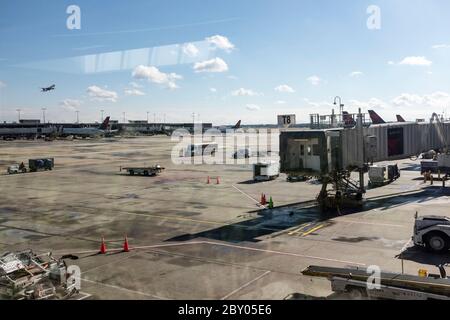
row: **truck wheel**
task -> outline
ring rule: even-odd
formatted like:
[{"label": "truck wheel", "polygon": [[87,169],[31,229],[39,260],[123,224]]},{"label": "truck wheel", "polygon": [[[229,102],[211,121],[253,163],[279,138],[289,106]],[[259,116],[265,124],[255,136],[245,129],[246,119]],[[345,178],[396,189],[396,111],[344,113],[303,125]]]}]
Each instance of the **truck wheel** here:
[{"label": "truck wheel", "polygon": [[439,233],[435,232],[430,234],[426,237],[426,248],[432,252],[441,253],[448,250],[449,246],[448,239],[444,236]]},{"label": "truck wheel", "polygon": [[134,174],[134,170],[130,170],[129,173],[132,177]]},{"label": "truck wheel", "polygon": [[149,176],[149,172],[148,171],[144,171],[144,175],[147,176]]},{"label": "truck wheel", "polygon": [[349,287],[347,290],[349,297],[352,300],[362,300],[366,298],[367,296],[366,290],[362,288],[354,287]]}]

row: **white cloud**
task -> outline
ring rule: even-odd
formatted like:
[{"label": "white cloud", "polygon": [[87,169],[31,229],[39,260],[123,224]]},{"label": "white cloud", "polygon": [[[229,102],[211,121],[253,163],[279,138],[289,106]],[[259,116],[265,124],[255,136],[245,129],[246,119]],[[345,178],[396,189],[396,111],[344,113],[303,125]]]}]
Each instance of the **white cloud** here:
[{"label": "white cloud", "polygon": [[353,71],[355,72],[351,72],[349,75],[350,77],[354,77],[357,78],[363,75],[364,75],[364,73],[360,71]]},{"label": "white cloud", "polygon": [[237,80],[238,78],[238,77],[231,75],[230,75],[226,77],[232,80]]},{"label": "white cloud", "polygon": [[0,80],[0,88],[2,88],[6,87],[6,83]]},{"label": "white cloud", "polygon": [[188,43],[184,45],[183,44],[182,50],[184,54],[190,57],[196,57],[199,53],[200,52],[198,48],[193,44],[192,43]]},{"label": "white cloud", "polygon": [[274,90],[278,92],[287,93],[293,93],[296,91],[293,88],[285,84],[277,86]]},{"label": "white cloud", "polygon": [[432,48],[435,49],[448,49],[450,48],[450,44],[439,44],[437,45],[433,45]]},{"label": "white cloud", "polygon": [[210,92],[215,93],[217,92],[217,89],[215,88],[210,88],[210,90],[209,88]]},{"label": "white cloud", "polygon": [[237,90],[236,90],[231,93],[234,96],[256,96],[260,95],[259,93],[255,92],[254,91],[250,89],[241,88]]},{"label": "white cloud", "polygon": [[225,61],[220,58],[216,57],[216,58],[209,60],[195,63],[193,69],[194,67],[195,72],[199,73],[202,72],[215,72],[215,73],[228,71],[228,66]]},{"label": "white cloud", "polygon": [[349,104],[350,108],[355,109],[355,110],[359,108],[364,109],[362,110],[375,109],[384,109],[389,108],[389,105],[382,100],[377,98],[372,98],[367,101],[351,100],[350,99]]},{"label": "white cloud", "polygon": [[393,61],[388,61],[387,64],[390,65],[395,65],[395,62]]},{"label": "white cloud", "polygon": [[412,108],[410,107],[425,108],[435,108],[438,110],[430,110],[433,111],[439,111],[450,104],[450,94],[443,92],[435,92],[431,94],[423,95],[404,93],[400,95],[392,100],[393,105],[399,107],[405,107]]},{"label": "white cloud", "polygon": [[145,94],[145,93],[137,89],[133,88],[129,89],[125,89],[125,91],[124,91],[127,96],[144,96]]},{"label": "white cloud", "polygon": [[216,48],[227,51],[228,52],[232,51],[235,47],[234,44],[231,43],[228,38],[220,35],[214,35],[216,36],[208,37],[206,39],[207,43],[208,42]]},{"label": "white cloud", "polygon": [[247,104],[246,107],[247,110],[252,111],[259,111],[261,109],[260,106],[253,104]]},{"label": "white cloud", "polygon": [[103,89],[97,86],[94,85],[89,87],[88,86],[87,91],[88,95],[93,99],[91,100],[99,101],[103,101],[116,102],[118,98],[118,96],[116,92]]},{"label": "white cloud", "polygon": [[282,105],[282,104],[286,104],[286,101],[282,100],[279,100],[275,102],[275,104]]},{"label": "white cloud", "polygon": [[308,78],[307,77],[307,81],[309,81],[312,85],[317,86],[321,84],[322,80],[321,78],[315,75],[312,76]]},{"label": "white cloud", "polygon": [[136,89],[143,88],[143,85],[140,84],[135,82],[130,82],[129,84],[131,87]]},{"label": "white cloud", "polygon": [[428,60],[426,57],[422,56],[409,56],[411,57],[406,57],[398,64],[402,65],[421,66],[430,66],[432,65],[432,61]]},{"label": "white cloud", "polygon": [[134,70],[132,74],[133,78],[138,79],[145,79],[154,83],[162,85],[170,89],[174,89],[178,88],[176,81],[182,79],[182,76],[175,73],[164,73],[160,71],[154,66],[150,66],[138,65]]},{"label": "white cloud", "polygon": [[69,110],[74,111],[82,104],[82,101],[74,99],[63,99],[59,104],[59,106]]}]

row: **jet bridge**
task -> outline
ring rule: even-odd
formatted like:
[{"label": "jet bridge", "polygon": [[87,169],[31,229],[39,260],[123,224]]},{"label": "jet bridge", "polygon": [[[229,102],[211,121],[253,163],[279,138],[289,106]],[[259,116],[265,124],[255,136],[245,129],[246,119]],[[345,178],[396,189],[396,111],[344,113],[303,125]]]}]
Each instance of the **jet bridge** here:
[{"label": "jet bridge", "polygon": [[[450,122],[443,122],[434,114],[429,123],[388,123],[376,125],[365,126],[363,116],[360,111],[358,118],[353,127],[333,128],[320,130],[296,129],[285,129],[280,132],[280,172],[295,175],[315,175],[321,177],[323,188],[318,198],[323,210],[345,206],[349,203],[362,206],[362,197],[365,192],[364,175],[370,163],[396,160],[418,155],[429,150],[447,150],[450,133]],[[359,181],[351,180],[351,172],[359,172]],[[330,193],[327,188],[329,184],[333,184],[333,189]]]}]

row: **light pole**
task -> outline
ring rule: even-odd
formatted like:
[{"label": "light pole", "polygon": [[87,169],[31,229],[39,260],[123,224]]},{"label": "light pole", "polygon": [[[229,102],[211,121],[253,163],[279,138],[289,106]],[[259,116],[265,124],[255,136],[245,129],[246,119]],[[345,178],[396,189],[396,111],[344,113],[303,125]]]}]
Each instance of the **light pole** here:
[{"label": "light pole", "polygon": [[99,122],[103,122],[104,114],[104,110],[101,110],[101,121]]},{"label": "light pole", "polygon": [[46,123],[45,114],[46,108],[44,108],[46,107],[42,108],[43,114],[43,123],[45,124]]},{"label": "light pole", "polygon": [[334,99],[334,105],[337,105],[337,100],[339,100],[339,105],[340,111],[341,121],[343,121],[343,110],[344,104],[342,104],[342,100],[340,96],[336,96]]},{"label": "light pole", "polygon": [[147,123],[149,123],[149,111],[146,112],[147,116]]},{"label": "light pole", "polygon": [[20,123],[21,117],[21,109],[16,109],[16,110],[18,113],[18,120]]},{"label": "light pole", "polygon": [[80,111],[76,110],[76,120],[77,118],[76,123],[79,124],[79,112]]},{"label": "light pole", "polygon": [[166,115],[164,112],[163,117],[163,122],[165,126],[166,120]]},{"label": "light pole", "polygon": [[123,113],[123,123],[125,123],[126,119],[125,121],[125,117],[126,113],[124,111]]}]

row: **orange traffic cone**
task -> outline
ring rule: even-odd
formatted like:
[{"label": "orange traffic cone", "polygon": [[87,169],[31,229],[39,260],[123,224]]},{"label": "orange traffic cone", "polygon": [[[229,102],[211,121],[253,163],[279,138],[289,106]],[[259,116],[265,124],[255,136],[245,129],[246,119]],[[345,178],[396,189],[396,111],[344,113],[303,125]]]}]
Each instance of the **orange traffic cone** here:
[{"label": "orange traffic cone", "polygon": [[125,234],[125,239],[123,247],[123,251],[125,252],[129,252],[129,246],[127,237]]},{"label": "orange traffic cone", "polygon": [[217,177],[217,182],[215,183],[220,184],[220,177]]},{"label": "orange traffic cone", "polygon": [[207,184],[210,184],[211,180],[210,182],[210,176],[208,176],[207,179]]},{"label": "orange traffic cone", "polygon": [[263,194],[261,194],[261,198],[260,203],[261,205],[265,205],[266,203],[265,195]]},{"label": "orange traffic cone", "polygon": [[102,254],[106,254],[107,250],[106,245],[104,239],[104,237],[102,237],[101,247],[100,248],[100,252],[98,253]]},{"label": "orange traffic cone", "polygon": [[266,196],[267,195],[263,194],[263,205],[267,205],[267,201]]}]

